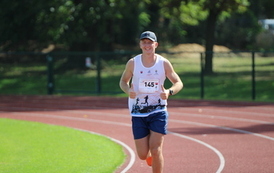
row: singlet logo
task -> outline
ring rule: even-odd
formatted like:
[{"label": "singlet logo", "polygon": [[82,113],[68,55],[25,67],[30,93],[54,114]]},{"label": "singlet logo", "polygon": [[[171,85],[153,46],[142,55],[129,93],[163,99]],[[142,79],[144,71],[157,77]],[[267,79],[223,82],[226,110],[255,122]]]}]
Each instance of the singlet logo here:
[{"label": "singlet logo", "polygon": [[137,114],[149,113],[154,111],[161,110],[165,109],[165,105],[163,104],[161,104],[161,99],[158,99],[158,101],[152,104],[149,103],[150,98],[149,95],[146,95],[142,98],[136,98],[135,102],[136,103],[132,105],[132,108],[131,113],[134,114],[139,115]]}]

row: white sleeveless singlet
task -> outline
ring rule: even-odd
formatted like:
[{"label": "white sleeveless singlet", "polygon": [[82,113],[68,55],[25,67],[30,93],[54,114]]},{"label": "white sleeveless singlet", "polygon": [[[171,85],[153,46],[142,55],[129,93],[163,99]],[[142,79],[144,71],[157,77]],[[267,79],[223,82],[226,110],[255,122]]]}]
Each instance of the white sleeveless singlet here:
[{"label": "white sleeveless singlet", "polygon": [[141,55],[134,56],[134,68],[132,80],[132,84],[134,88],[134,90],[137,94],[135,99],[128,98],[128,104],[131,116],[138,117],[145,117],[150,115],[150,114],[166,110],[167,100],[163,100],[159,97],[162,90],[161,85],[163,85],[166,78],[164,66],[164,57],[160,56],[161,55],[156,54],[157,58],[155,64],[151,67],[147,67],[143,66]]}]

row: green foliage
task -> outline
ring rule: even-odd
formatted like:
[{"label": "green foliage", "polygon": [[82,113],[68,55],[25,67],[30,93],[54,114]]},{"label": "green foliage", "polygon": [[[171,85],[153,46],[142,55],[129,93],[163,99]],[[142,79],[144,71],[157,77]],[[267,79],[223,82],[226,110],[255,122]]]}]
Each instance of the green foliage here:
[{"label": "green foliage", "polygon": [[[18,50],[18,44],[24,44],[31,40],[36,41],[35,44],[47,43],[62,44],[69,48],[71,50],[95,50],[99,49],[104,50],[109,50],[111,45],[114,41],[116,33],[126,36],[131,40],[135,37],[128,37],[129,33],[135,36],[138,31],[138,8],[139,4],[135,1],[131,1],[132,6],[128,7],[126,1],[79,1],[81,2],[62,0],[60,1],[52,0],[40,2],[41,1],[8,1],[4,0],[0,2],[1,9],[0,14],[1,18],[0,23],[1,26],[0,30],[3,35],[0,41],[0,45],[4,45],[4,50],[10,50],[14,49]],[[130,21],[123,29],[128,31],[121,33],[121,26],[124,24],[125,20]],[[21,50],[30,50],[30,48],[26,47]],[[127,30],[130,26],[134,29]],[[3,7],[9,7],[4,9]]]},{"label": "green foliage", "polygon": [[180,17],[182,22],[189,25],[198,25],[201,20],[205,20],[206,16],[208,15],[208,11],[203,10],[202,7],[202,6],[196,4],[190,3],[186,3],[188,4],[184,4],[180,7],[182,10]]},{"label": "green foliage", "polygon": [[[175,44],[185,42],[197,42],[197,40],[207,41],[205,36],[216,30],[208,31],[205,30],[204,21],[209,16],[218,16],[218,25],[233,24],[230,18],[235,16],[235,13],[242,18],[242,13],[247,10],[254,17],[245,20],[257,21],[260,16],[267,18],[273,18],[273,0],[256,1],[254,0],[152,0],[144,0],[140,1],[132,0],[110,0],[106,1],[62,0],[32,1],[23,0],[19,1],[11,0],[2,0],[0,3],[0,30],[1,34],[0,41],[0,51],[39,51],[51,44],[57,45],[58,49],[74,51],[112,51],[117,48],[117,45],[128,48],[136,45],[140,32],[147,30],[152,30],[158,33],[159,39],[162,44]],[[230,40],[230,35],[223,35],[221,39],[229,40],[233,47],[238,47],[237,42]],[[244,48],[251,47],[253,39],[249,39],[243,38]],[[249,28],[247,37],[251,38],[257,29]],[[239,30],[241,26],[236,25],[234,29]],[[189,31],[194,28],[193,32]],[[246,8],[250,5],[250,8]],[[213,15],[208,14],[213,13]]]},{"label": "green foliage", "polygon": [[261,26],[259,26],[258,22],[253,14],[248,11],[246,12],[241,14],[237,13],[233,14],[230,18],[228,18],[222,22],[218,22],[217,27],[216,37],[218,38],[216,42],[216,44],[221,45],[227,45],[227,46],[236,50],[244,50],[250,48],[253,50],[259,50],[257,49],[259,48],[255,47],[256,37],[260,31],[261,30]]}]

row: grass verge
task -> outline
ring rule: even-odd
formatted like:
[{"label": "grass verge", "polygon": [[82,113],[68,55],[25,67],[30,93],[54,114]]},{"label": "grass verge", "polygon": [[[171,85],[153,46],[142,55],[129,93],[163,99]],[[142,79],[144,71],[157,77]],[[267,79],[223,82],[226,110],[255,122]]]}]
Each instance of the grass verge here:
[{"label": "grass verge", "polygon": [[[197,99],[218,100],[243,101],[255,101],[274,102],[274,57],[263,57],[256,53],[255,62],[255,83],[253,88],[252,77],[252,61],[250,52],[245,55],[239,54],[227,54],[221,53],[216,55],[213,59],[213,74],[204,76],[204,83],[203,87],[204,95],[202,95],[200,55],[196,53],[198,55],[174,54],[163,54],[163,56],[169,59],[172,64],[184,83],[184,90],[172,97],[178,99]],[[59,58],[56,54],[53,69],[55,94],[62,95],[105,95],[122,97],[126,97],[119,87],[119,80],[125,66],[126,60],[111,60],[112,56],[107,59],[102,58],[102,65],[100,73],[94,68],[88,69],[84,67],[80,68],[76,68],[77,66],[71,62],[64,65],[64,63],[74,57]],[[47,95],[47,67],[45,62],[28,62],[30,63],[6,64],[1,64],[0,73],[0,94],[17,95]],[[169,81],[165,85],[166,88],[170,87]],[[253,95],[255,95],[255,99],[253,100]]]},{"label": "grass verge", "polygon": [[16,120],[4,119],[0,118],[0,137],[1,141],[0,150],[0,172],[10,173],[8,172],[16,173],[22,172],[35,173],[40,172],[57,173],[63,173],[108,172],[114,172],[117,168],[117,167],[123,163],[125,156],[122,147],[109,139],[101,136],[65,127],[50,125],[34,122],[20,121]]}]

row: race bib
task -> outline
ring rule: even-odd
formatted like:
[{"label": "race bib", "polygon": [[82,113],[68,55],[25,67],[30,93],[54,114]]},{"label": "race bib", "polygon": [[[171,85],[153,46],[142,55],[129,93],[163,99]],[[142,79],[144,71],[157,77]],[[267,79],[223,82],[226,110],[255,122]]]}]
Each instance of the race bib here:
[{"label": "race bib", "polygon": [[154,93],[158,91],[159,89],[159,79],[140,79],[139,82],[139,91],[143,93]]}]

